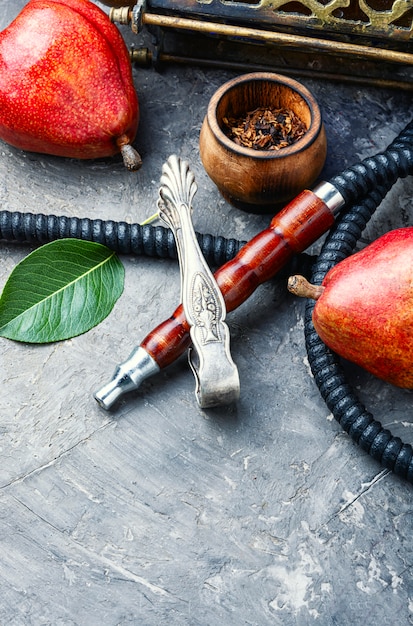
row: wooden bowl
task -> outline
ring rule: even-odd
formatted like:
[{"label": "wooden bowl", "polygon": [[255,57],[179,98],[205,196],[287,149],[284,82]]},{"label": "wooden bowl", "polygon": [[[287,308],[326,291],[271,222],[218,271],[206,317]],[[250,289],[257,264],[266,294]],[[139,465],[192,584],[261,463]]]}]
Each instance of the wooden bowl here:
[{"label": "wooden bowl", "polygon": [[[206,171],[227,201],[239,208],[256,213],[268,213],[278,209],[315,181],[320,173],[325,162],[327,150],[326,136],[318,105],[312,94],[297,81],[274,73],[258,72],[240,76],[222,85],[211,98],[202,126],[199,140],[200,156]],[[239,145],[227,135],[224,120],[245,116],[249,112],[261,107],[290,109],[307,127],[305,134],[292,144],[277,150],[259,150]]]}]

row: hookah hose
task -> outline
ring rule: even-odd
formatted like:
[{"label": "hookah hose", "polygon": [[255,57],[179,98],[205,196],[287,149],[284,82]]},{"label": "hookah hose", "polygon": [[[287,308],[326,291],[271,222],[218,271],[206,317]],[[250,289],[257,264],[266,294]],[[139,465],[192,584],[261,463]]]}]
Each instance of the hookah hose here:
[{"label": "hookah hose", "polygon": [[[120,221],[61,216],[15,211],[0,210],[0,240],[21,243],[43,244],[65,238],[74,238],[99,243],[120,254],[153,257],[163,259],[177,259],[178,255],[174,235],[170,228]],[[233,238],[196,232],[196,236],[203,255],[211,266],[220,267],[232,259],[247,242]],[[298,272],[309,277],[312,265],[316,257],[305,252],[293,256],[277,276],[282,278]]]},{"label": "hookah hose", "polygon": [[[102,244],[114,251],[121,254],[177,259],[177,251],[173,232],[168,228],[161,226],[143,225],[119,221],[37,214],[2,210],[0,214],[0,240],[41,244],[64,238],[76,238]],[[206,259],[213,265],[220,265],[233,258],[245,242],[218,236],[197,233],[198,242]]]},{"label": "hookah hose", "polygon": [[[319,337],[312,323],[312,315],[315,304],[311,299],[306,302],[304,329],[306,348],[310,366],[321,395],[335,418],[352,439],[356,443],[384,466],[409,482],[413,483],[413,447],[384,428],[362,404],[348,382],[338,356],[327,347]],[[378,186],[359,203],[346,212],[330,231],[313,266],[311,282],[320,285],[329,270],[353,251],[362,232],[391,185],[400,177],[413,173],[413,121],[406,128],[389,147],[387,151],[348,170],[334,180],[340,188],[343,195],[353,201],[361,190],[366,188],[366,179],[371,189],[371,181],[376,181]]]},{"label": "hookah hose", "polygon": [[[174,236],[171,229],[161,226],[142,225],[120,221],[61,216],[30,213],[15,211],[0,210],[0,240],[21,243],[43,244],[63,238],[74,238],[99,243],[120,254],[153,257],[163,259],[177,259],[178,255]],[[211,266],[218,267],[233,259],[246,242],[232,238],[196,232],[197,240],[205,258]],[[312,265],[316,257],[307,253],[295,254],[278,276],[283,277],[299,272],[306,276],[310,276]]]},{"label": "hookah hose", "polygon": [[[335,418],[354,441],[384,466],[408,481],[413,483],[413,448],[398,437],[393,436],[391,432],[383,427],[363,405],[359,400],[348,382],[338,356],[323,343],[313,326],[312,317],[315,302],[308,300],[306,304],[304,330],[307,354],[310,366],[321,395]],[[318,258],[314,264],[311,283],[320,284],[326,274],[333,266],[352,252],[364,228],[374,212],[381,199],[381,194],[379,189],[362,203],[352,208],[332,230],[326,239]]]},{"label": "hookah hose", "polygon": [[[312,269],[311,281],[320,284],[328,269],[352,252],[363,229],[386,194],[398,179],[413,174],[413,120],[389,146],[385,151],[356,164],[330,179],[329,183],[343,198],[345,207],[341,212],[327,238],[314,266],[312,256],[301,253],[292,258],[292,262],[300,266],[302,262]],[[310,365],[320,392],[334,416],[353,439],[357,443],[373,457],[398,474],[413,483],[413,449],[381,426],[357,399],[345,377],[336,356],[330,352],[318,337],[311,322],[312,306],[310,302],[306,305],[305,322],[305,337]],[[120,253],[144,255],[162,258],[178,258],[173,234],[163,227],[143,226],[122,222],[95,220],[85,218],[49,216],[5,211],[0,211],[0,239],[11,241],[43,243],[61,238],[72,237],[99,242]],[[243,246],[245,242],[196,233],[202,251],[211,264],[219,265],[233,258]],[[296,273],[288,268],[287,273]]]}]

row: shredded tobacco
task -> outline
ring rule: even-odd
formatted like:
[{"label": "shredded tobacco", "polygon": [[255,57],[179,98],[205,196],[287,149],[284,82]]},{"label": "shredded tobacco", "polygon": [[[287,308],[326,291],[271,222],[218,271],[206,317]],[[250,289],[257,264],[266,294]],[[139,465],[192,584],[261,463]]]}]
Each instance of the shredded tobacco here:
[{"label": "shredded tobacco", "polygon": [[287,108],[258,108],[253,111],[248,112],[245,116],[236,118],[223,118],[224,126],[223,131],[234,142],[239,145],[257,150],[279,150],[290,145],[295,142],[303,136],[307,130],[306,125],[294,112]]}]

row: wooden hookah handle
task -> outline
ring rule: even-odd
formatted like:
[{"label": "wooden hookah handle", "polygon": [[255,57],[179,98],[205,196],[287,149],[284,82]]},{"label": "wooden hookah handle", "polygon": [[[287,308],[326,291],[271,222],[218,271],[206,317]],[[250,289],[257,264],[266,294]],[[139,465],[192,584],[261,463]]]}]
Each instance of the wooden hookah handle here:
[{"label": "wooden hookah handle", "polygon": [[[214,275],[225,301],[227,312],[232,311],[249,298],[258,286],[273,277],[288,261],[294,254],[302,252],[330,229],[334,222],[334,211],[313,191],[305,190],[300,194],[272,219],[270,227],[258,234],[243,247],[234,258],[217,270]],[[189,327],[181,304],[171,316],[148,334],[141,344],[142,348],[154,359],[160,368],[168,366],[187,350],[190,344]]]}]

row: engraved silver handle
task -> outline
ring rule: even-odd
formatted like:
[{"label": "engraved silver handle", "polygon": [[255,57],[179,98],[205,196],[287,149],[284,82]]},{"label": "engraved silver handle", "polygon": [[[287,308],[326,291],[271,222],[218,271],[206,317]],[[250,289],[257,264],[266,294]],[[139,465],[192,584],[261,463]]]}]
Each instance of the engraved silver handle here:
[{"label": "engraved silver handle", "polygon": [[196,380],[196,395],[199,406],[205,408],[231,403],[239,399],[240,387],[238,370],[230,354],[230,335],[228,327],[225,322],[226,310],[224,299],[213,275],[200,249],[192,223],[192,201],[197,189],[194,176],[187,163],[173,154],[163,166],[159,194],[158,207],[159,217],[172,229],[176,242],[181,274],[181,299],[190,330],[193,347],[189,352],[189,361]]}]

